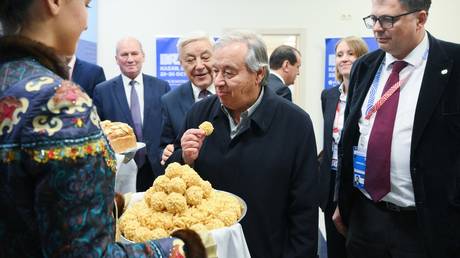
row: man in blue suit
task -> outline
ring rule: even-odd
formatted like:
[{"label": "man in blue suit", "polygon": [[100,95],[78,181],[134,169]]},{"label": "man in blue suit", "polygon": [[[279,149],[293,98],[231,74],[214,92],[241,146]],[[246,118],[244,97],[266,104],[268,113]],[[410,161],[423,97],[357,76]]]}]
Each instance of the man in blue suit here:
[{"label": "man in blue suit", "polygon": [[91,97],[93,96],[93,92],[96,85],[105,81],[106,79],[103,68],[97,65],[83,60],[78,58],[74,55],[71,59],[68,65],[70,69],[69,72],[69,76],[71,80],[81,86],[85,90],[87,94]]},{"label": "man in blue suit", "polygon": [[190,81],[181,85],[176,89],[164,95],[161,99],[162,105],[163,123],[160,144],[160,153],[163,153],[161,163],[164,164],[164,162],[171,154],[174,150],[173,143],[178,135],[183,124],[187,112],[195,102],[197,102],[205,97],[215,93],[215,89],[213,83],[213,77],[211,68],[212,62],[212,54],[213,40],[206,33],[193,33],[178,40],[177,46],[180,63]]},{"label": "man in blue suit", "polygon": [[161,96],[169,91],[170,87],[168,83],[164,81],[151,76],[146,75],[141,72],[145,57],[141,44],[137,39],[129,37],[123,39],[118,42],[116,52],[116,61],[120,68],[122,74],[110,80],[96,86],[93,99],[101,120],[119,121],[129,124],[135,132],[138,141],[146,143],[146,149],[137,152],[135,159],[138,169],[136,184],[137,191],[144,191],[150,187],[157,176],[162,173],[162,168],[159,161],[159,154],[158,149],[162,123],[161,106],[160,100]]},{"label": "man in blue suit", "polygon": [[289,46],[285,45],[281,45],[274,50],[270,56],[269,60],[270,68],[270,72],[268,84],[267,86],[278,95],[292,102],[292,95],[290,90],[287,86],[294,84],[296,78],[299,74],[299,70],[301,65],[301,57],[300,53],[296,48]]}]

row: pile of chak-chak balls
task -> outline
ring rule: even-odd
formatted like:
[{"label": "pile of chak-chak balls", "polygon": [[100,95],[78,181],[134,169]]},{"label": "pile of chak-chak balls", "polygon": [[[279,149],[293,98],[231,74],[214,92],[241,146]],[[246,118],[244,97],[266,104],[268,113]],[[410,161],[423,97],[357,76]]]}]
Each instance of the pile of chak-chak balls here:
[{"label": "pile of chak-chak balls", "polygon": [[124,237],[135,242],[141,242],[153,239],[162,238],[168,236],[177,229],[188,228],[197,231],[202,231],[211,230],[235,224],[242,214],[242,204],[236,197],[228,193],[214,190],[209,182],[202,179],[195,170],[187,165],[181,165],[177,163],[172,163],[165,169],[165,175],[160,176],[154,181],[153,186],[146,191],[144,195],[144,199],[132,205],[123,215],[119,221],[119,226]]}]

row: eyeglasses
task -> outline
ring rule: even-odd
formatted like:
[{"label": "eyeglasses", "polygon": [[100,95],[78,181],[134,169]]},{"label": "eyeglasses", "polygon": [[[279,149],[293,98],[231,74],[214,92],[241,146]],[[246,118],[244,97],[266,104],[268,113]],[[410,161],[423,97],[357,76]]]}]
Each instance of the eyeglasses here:
[{"label": "eyeglasses", "polygon": [[364,23],[367,29],[372,29],[375,25],[377,21],[379,22],[381,27],[384,29],[389,29],[393,28],[394,23],[399,20],[400,17],[411,14],[422,10],[418,9],[413,11],[412,11],[395,16],[385,15],[380,16],[370,15],[366,17],[363,18]]}]

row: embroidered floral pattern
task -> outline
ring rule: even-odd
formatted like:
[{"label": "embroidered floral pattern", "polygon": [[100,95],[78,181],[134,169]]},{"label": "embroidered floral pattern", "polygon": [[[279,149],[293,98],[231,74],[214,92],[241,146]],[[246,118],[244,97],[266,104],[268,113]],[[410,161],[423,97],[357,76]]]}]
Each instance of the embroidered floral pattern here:
[{"label": "embroidered floral pattern", "polygon": [[9,129],[5,132],[10,134],[13,129],[14,125],[16,125],[20,121],[19,114],[21,113],[25,113],[28,107],[29,102],[26,98],[22,98],[18,99],[12,96],[8,96],[0,99],[0,136],[2,135],[5,128]]},{"label": "embroidered floral pattern", "polygon": [[[20,151],[24,151],[30,155],[35,162],[42,163],[46,163],[50,161],[68,159],[76,160],[78,158],[84,158],[87,156],[94,156],[100,154],[103,156],[107,165],[114,173],[116,168],[116,160],[110,148],[107,148],[108,144],[105,138],[100,134],[96,137],[74,140],[74,143],[62,141],[57,142],[43,143],[39,145],[31,144],[26,144],[19,147],[19,145],[13,145],[0,149],[0,162],[9,163],[20,160]],[[51,147],[57,145],[57,147]]]},{"label": "embroidered floral pattern", "polygon": [[90,120],[92,123],[94,125],[99,128],[100,128],[100,119],[97,113],[96,107],[94,105],[93,107],[90,114]]},{"label": "embroidered floral pattern", "polygon": [[85,112],[87,108],[83,106],[89,107],[88,108],[92,106],[92,101],[87,94],[82,91],[80,87],[69,81],[62,81],[61,86],[56,89],[56,94],[48,101],[47,106],[50,112],[57,114],[59,114],[63,108],[67,114],[73,114],[76,112]]},{"label": "embroidered floral pattern", "polygon": [[43,86],[48,85],[54,83],[54,79],[50,77],[44,76],[37,79],[30,81],[26,84],[25,89],[30,92],[40,91]]},{"label": "embroidered floral pattern", "polygon": [[57,132],[62,129],[63,125],[63,121],[61,119],[54,117],[50,117],[42,115],[34,118],[33,121],[34,132],[41,133],[39,134],[43,134],[47,133],[50,136],[52,136]]}]

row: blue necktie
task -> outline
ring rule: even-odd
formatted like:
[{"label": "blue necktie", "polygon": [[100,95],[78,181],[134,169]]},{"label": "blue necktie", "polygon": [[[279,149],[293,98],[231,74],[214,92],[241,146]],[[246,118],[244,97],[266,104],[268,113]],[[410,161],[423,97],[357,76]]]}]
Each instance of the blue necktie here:
[{"label": "blue necktie", "polygon": [[[138,143],[143,141],[142,124],[141,114],[139,100],[136,89],[135,88],[136,82],[137,81],[133,80],[129,82],[130,87],[131,85],[130,108],[131,114],[134,125],[134,129],[137,139]],[[138,167],[142,167],[145,161],[145,153],[144,149],[137,151],[135,158],[136,164],[137,162]]]}]

